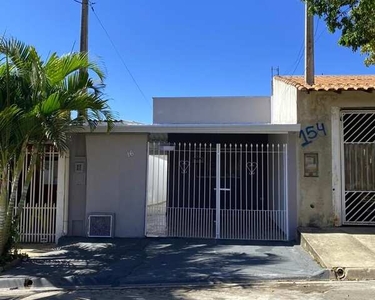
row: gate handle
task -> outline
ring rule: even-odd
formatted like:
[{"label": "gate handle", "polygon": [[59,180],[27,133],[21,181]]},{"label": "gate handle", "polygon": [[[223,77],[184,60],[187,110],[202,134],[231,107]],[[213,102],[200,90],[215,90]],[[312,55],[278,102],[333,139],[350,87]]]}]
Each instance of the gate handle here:
[{"label": "gate handle", "polygon": [[[229,188],[221,188],[218,190],[223,191],[231,191],[231,189]],[[214,190],[217,190],[215,187]]]}]

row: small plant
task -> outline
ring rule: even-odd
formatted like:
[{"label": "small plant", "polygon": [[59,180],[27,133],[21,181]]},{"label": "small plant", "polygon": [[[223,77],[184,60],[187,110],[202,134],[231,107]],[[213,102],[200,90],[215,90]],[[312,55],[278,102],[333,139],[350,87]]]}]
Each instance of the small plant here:
[{"label": "small plant", "polygon": [[18,245],[19,239],[19,232],[18,227],[14,222],[11,226],[9,237],[5,245],[4,251],[2,256],[0,256],[0,267],[3,267],[15,260],[18,259],[23,259],[23,260],[28,258],[27,254],[25,254],[19,253],[17,245]]}]

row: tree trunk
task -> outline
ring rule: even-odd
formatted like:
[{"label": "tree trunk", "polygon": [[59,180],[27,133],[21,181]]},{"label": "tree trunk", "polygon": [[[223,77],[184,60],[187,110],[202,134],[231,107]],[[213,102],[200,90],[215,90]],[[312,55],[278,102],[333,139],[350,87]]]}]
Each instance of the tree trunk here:
[{"label": "tree trunk", "polygon": [[23,188],[21,193],[20,200],[18,204],[16,213],[14,217],[15,224],[18,224],[19,218],[23,210],[29,188],[33,175],[36,165],[38,154],[38,149],[34,148],[33,147],[32,157],[31,155],[30,163],[26,176]]},{"label": "tree trunk", "polygon": [[[5,205],[6,209],[5,218],[0,231],[1,232],[0,249],[0,255],[3,254],[4,248],[6,244],[10,237],[11,226],[14,226],[18,223],[14,222],[16,217],[14,213],[14,209],[19,185],[19,181],[21,173],[23,169],[24,162],[27,154],[27,146],[25,146],[23,151],[18,158],[14,172],[12,178],[12,184],[10,196],[8,205]],[[20,202],[17,208],[17,215],[19,212],[19,205],[21,204],[22,198],[24,198],[23,203],[25,201],[34,170],[36,162],[37,154],[37,149],[33,150],[32,155],[29,164],[23,189],[21,193],[21,197]]]},{"label": "tree trunk", "polygon": [[5,245],[6,239],[4,235],[4,230],[6,217],[7,207],[7,200],[9,185],[8,171],[8,167],[4,165],[1,176],[1,181],[0,200],[0,256],[2,255],[2,251],[3,247],[1,247],[1,245]]},{"label": "tree trunk", "polygon": [[4,214],[4,219],[2,223],[0,223],[1,228],[0,233],[1,231],[0,248],[0,255],[3,254],[4,248],[9,238],[10,228],[12,221],[14,212],[14,208],[19,182],[20,177],[25,159],[26,153],[22,152],[18,158],[12,176],[12,183],[10,195],[10,198],[7,192],[4,198],[5,202],[4,209],[5,209]]}]

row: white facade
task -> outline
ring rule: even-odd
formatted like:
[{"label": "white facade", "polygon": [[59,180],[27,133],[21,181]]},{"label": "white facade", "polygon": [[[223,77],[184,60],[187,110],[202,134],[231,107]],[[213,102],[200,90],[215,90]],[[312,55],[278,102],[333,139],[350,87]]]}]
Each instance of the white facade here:
[{"label": "white facade", "polygon": [[252,123],[271,123],[271,104],[270,97],[250,97],[184,97],[164,98],[154,97],[153,120],[153,124],[229,124]]}]

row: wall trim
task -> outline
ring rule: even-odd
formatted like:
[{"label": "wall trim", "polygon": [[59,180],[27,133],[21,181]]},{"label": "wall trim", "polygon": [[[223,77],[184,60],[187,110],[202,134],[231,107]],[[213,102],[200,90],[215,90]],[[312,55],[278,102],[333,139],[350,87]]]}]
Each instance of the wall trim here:
[{"label": "wall trim", "polygon": [[341,128],[340,111],[340,107],[331,107],[331,127],[332,149],[332,196],[334,216],[334,226],[342,226],[342,170],[341,166],[342,162],[341,156],[342,158]]},{"label": "wall trim", "polygon": [[64,206],[66,199],[65,191],[66,191],[65,184],[66,186],[66,160],[67,154],[60,154],[58,160],[58,166],[57,185],[57,189],[56,212],[56,225],[55,242],[57,243],[59,239],[64,233]]}]

